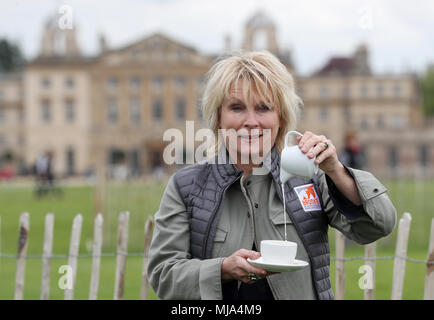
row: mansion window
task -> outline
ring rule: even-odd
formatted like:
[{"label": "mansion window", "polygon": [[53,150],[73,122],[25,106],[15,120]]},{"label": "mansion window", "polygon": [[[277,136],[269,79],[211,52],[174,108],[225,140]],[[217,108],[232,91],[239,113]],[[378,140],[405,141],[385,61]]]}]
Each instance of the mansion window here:
[{"label": "mansion window", "polygon": [[377,97],[382,98],[384,95],[384,89],[383,85],[379,84],[376,89],[377,93]]},{"label": "mansion window", "polygon": [[134,90],[138,90],[140,88],[141,80],[138,76],[133,76],[135,77],[131,77],[129,83],[130,88]]},{"label": "mansion window", "polygon": [[132,98],[129,103],[130,115],[130,120],[132,124],[139,125],[140,123],[141,118],[140,105],[140,100],[137,98]]},{"label": "mansion window", "polygon": [[42,77],[41,84],[42,88],[45,88],[46,89],[51,87],[51,80],[49,78],[45,77],[43,79]]},{"label": "mansion window", "polygon": [[392,117],[392,127],[395,129],[400,129],[404,128],[405,124],[404,118],[400,115],[395,115],[393,116]]},{"label": "mansion window", "polygon": [[362,85],[360,89],[360,93],[362,98],[366,98],[368,94],[368,89],[366,85]]},{"label": "mansion window", "polygon": [[351,120],[351,110],[349,106],[347,105],[346,104],[343,108],[343,116],[346,122],[349,123]]},{"label": "mansion window", "polygon": [[139,149],[133,149],[129,152],[128,153],[129,167],[133,176],[139,175],[140,173],[140,153]]},{"label": "mansion window", "polygon": [[75,152],[72,148],[68,148],[66,151],[65,160],[66,158],[66,173],[69,175],[74,175],[75,173]]},{"label": "mansion window", "polygon": [[65,86],[68,88],[73,88],[75,86],[75,82],[73,78],[71,77],[67,77],[69,78],[66,78],[65,82]]},{"label": "mansion window", "polygon": [[107,121],[112,124],[116,123],[118,119],[118,110],[117,101],[113,99],[111,99],[107,101],[106,109],[107,113]]},{"label": "mansion window", "polygon": [[22,145],[23,147],[25,143],[25,139],[23,135],[21,133],[18,137],[17,142],[18,140],[18,144],[21,148]]},{"label": "mansion window", "polygon": [[49,100],[43,100],[41,103],[41,119],[43,123],[48,123],[50,122],[52,117],[51,110],[51,104]]},{"label": "mansion window", "polygon": [[328,111],[327,107],[324,106],[320,108],[320,119],[322,120],[326,120],[328,117]]},{"label": "mansion window", "polygon": [[133,49],[131,52],[131,56],[134,60],[138,60],[139,56],[139,50],[137,49]]},{"label": "mansion window", "polygon": [[320,98],[327,98],[329,93],[328,90],[328,88],[324,86],[321,86],[320,91]]},{"label": "mansion window", "polygon": [[160,121],[162,120],[163,116],[163,109],[162,102],[160,99],[156,99],[153,101],[152,110],[152,116],[153,120]]},{"label": "mansion window", "polygon": [[158,49],[162,47],[162,44],[160,39],[159,38],[155,38],[150,40],[150,47],[153,49]]},{"label": "mansion window", "polygon": [[178,90],[183,90],[185,86],[185,82],[186,82],[184,77],[176,77],[174,80],[175,88]]},{"label": "mansion window", "polygon": [[162,77],[158,76],[156,76],[152,78],[152,90],[158,92],[162,90],[163,88],[163,81]]},{"label": "mansion window", "polygon": [[419,148],[419,161],[421,166],[426,167],[428,166],[429,162],[429,150],[427,146],[428,145],[421,145]]},{"label": "mansion window", "polygon": [[183,98],[177,98],[175,108],[176,120],[181,121],[185,119],[185,102]]},{"label": "mansion window", "polygon": [[25,114],[24,110],[20,110],[18,114],[18,121],[19,123],[23,123],[25,120]]},{"label": "mansion window", "polygon": [[254,34],[253,43],[253,49],[257,51],[267,49],[267,41],[268,39],[266,31],[263,29],[258,29],[256,33]]},{"label": "mansion window", "polygon": [[106,80],[106,88],[109,90],[116,90],[118,86],[118,79],[115,77],[111,77]]},{"label": "mansion window", "polygon": [[348,99],[349,97],[350,99],[351,90],[350,92],[350,87],[348,86],[344,86],[342,90],[343,97]]},{"label": "mansion window", "polygon": [[384,117],[382,115],[378,115],[377,120],[377,128],[381,129],[385,128],[385,124]]},{"label": "mansion window", "polygon": [[75,104],[73,100],[66,100],[65,103],[65,118],[66,122],[71,123],[75,120]]},{"label": "mansion window", "polygon": [[180,61],[185,60],[187,56],[185,55],[187,54],[185,54],[183,49],[178,49],[177,52],[177,59]]},{"label": "mansion window", "polygon": [[397,168],[398,166],[398,150],[396,146],[393,146],[389,147],[389,164],[391,168]]},{"label": "mansion window", "polygon": [[362,117],[361,122],[360,120],[360,125],[361,129],[367,129],[369,127],[369,123],[366,117]]},{"label": "mansion window", "polygon": [[107,163],[110,167],[114,165],[121,164],[125,162],[126,156],[127,156],[125,151],[115,148],[110,148],[107,153]]},{"label": "mansion window", "polygon": [[393,90],[394,97],[399,97],[401,94],[401,88],[399,84],[395,84],[397,85],[394,85]]}]

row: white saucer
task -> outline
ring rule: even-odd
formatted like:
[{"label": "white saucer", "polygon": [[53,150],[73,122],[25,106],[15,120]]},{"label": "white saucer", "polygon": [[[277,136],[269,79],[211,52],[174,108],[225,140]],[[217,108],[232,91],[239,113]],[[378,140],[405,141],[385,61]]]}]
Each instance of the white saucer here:
[{"label": "white saucer", "polygon": [[264,261],[263,257],[261,257],[255,260],[252,260],[249,258],[246,260],[254,266],[259,268],[263,268],[264,269],[271,272],[289,272],[296,271],[305,267],[309,265],[309,263],[305,261],[294,259],[293,263],[283,264],[279,264],[271,263]]}]

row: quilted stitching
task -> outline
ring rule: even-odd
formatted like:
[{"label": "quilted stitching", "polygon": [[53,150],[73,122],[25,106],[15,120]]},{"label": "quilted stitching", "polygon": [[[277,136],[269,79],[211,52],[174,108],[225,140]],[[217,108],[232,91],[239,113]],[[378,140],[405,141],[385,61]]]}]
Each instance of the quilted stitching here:
[{"label": "quilted stitching", "polygon": [[[203,259],[210,257],[218,218],[219,212],[215,212],[219,205],[219,200],[223,193],[225,188],[237,180],[240,172],[228,160],[228,155],[226,152],[226,164],[216,164],[204,163],[192,165],[178,171],[175,175],[175,182],[179,192],[192,218],[190,226],[191,232],[190,242],[191,242],[190,250],[193,257]],[[311,180],[295,177],[290,179],[285,190],[285,197],[289,215],[297,229],[309,255],[312,266],[312,274],[318,299],[334,299],[329,274],[330,255],[327,232],[328,224],[324,214],[316,212],[305,212],[302,207],[292,187],[314,182]],[[281,196],[280,185],[280,158],[274,146],[271,152],[271,163],[269,169],[273,177],[278,195]],[[206,244],[205,257],[202,251]],[[213,220],[214,224],[209,225]],[[210,163],[215,163],[216,159]]]}]

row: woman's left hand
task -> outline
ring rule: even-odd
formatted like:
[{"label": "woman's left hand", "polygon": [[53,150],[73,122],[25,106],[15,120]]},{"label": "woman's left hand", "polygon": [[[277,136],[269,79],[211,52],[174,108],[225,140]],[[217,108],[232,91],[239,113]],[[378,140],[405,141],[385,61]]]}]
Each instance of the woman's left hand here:
[{"label": "woman's left hand", "polygon": [[298,145],[302,152],[306,154],[310,158],[316,157],[315,161],[324,172],[326,174],[331,178],[340,192],[355,205],[361,205],[362,203],[356,184],[354,180],[339,160],[336,149],[333,143],[323,135],[316,135],[312,132],[306,131],[303,136],[297,138]]},{"label": "woman's left hand", "polygon": [[343,167],[339,161],[336,149],[332,141],[323,135],[316,135],[310,131],[306,131],[303,135],[303,137],[297,137],[298,145],[302,152],[306,154],[307,152],[307,156],[312,159],[316,156],[315,163],[319,165],[319,168],[323,170],[326,174],[330,175],[334,172]]}]

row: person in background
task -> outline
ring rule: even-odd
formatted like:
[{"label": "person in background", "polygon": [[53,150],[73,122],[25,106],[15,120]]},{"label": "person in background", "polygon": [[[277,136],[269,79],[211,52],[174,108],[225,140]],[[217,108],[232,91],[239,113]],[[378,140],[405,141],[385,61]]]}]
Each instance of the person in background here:
[{"label": "person in background", "polygon": [[46,153],[41,153],[37,158],[35,164],[35,180],[36,184],[35,189],[35,194],[38,198],[42,196],[46,193],[46,182],[47,178],[48,162],[48,158]]},{"label": "person in background", "polygon": [[352,131],[348,131],[345,135],[345,144],[343,149],[339,155],[339,159],[341,163],[351,168],[358,169],[362,169],[364,166],[364,158],[361,146],[357,137],[356,132]]},{"label": "person in background", "polygon": [[55,176],[53,168],[53,153],[50,151],[40,154],[36,160],[35,167],[35,172],[36,184],[35,193],[36,197],[40,198],[42,196],[47,195],[51,192],[57,195],[62,195],[62,191],[58,188],[55,188]]},{"label": "person in background", "polygon": [[47,152],[47,158],[46,177],[46,181],[48,189],[49,190],[54,190],[54,183],[55,177],[53,169],[53,154],[50,150],[50,152]]}]

